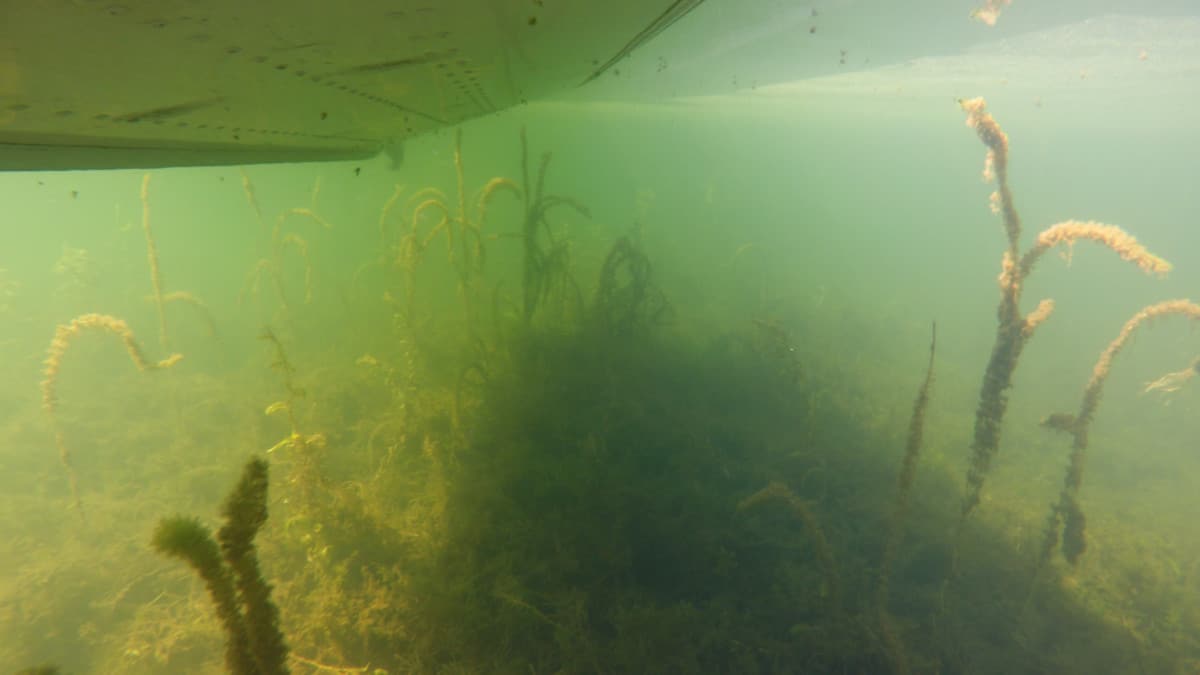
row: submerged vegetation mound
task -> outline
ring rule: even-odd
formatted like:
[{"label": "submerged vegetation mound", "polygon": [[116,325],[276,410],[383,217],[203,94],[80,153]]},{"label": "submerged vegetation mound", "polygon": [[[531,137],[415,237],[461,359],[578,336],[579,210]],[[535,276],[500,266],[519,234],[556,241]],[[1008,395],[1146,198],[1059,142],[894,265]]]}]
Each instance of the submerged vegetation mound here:
[{"label": "submerged vegetation mound", "polygon": [[[491,380],[449,482],[445,547],[427,570],[428,593],[418,591],[423,615],[437,628],[427,644],[435,648],[437,661],[472,663],[486,671],[511,672],[770,672],[772,663],[803,662],[814,658],[785,639],[787,626],[798,621],[795,595],[776,592],[762,580],[778,577],[796,554],[784,547],[767,552],[736,511],[738,500],[760,487],[771,458],[772,438],[786,433],[791,403],[773,371],[751,353],[718,348],[706,351],[652,334],[623,340],[599,323],[573,331],[528,331],[511,346],[511,368]],[[816,585],[801,593],[820,606]]]}]

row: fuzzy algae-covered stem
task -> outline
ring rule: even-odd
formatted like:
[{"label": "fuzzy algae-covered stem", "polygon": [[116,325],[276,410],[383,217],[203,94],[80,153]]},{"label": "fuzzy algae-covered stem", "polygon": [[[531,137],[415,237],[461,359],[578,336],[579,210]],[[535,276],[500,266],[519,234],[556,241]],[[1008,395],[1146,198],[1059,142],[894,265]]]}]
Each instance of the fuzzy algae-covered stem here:
[{"label": "fuzzy algae-covered stem", "polygon": [[743,512],[771,500],[776,499],[783,501],[803,525],[814,547],[825,577],[826,588],[831,611],[834,616],[840,618],[843,609],[840,577],[832,549],[816,516],[807,502],[796,495],[784,483],[773,481],[765,487],[742,500],[737,506],[737,512]]},{"label": "fuzzy algae-covered stem", "polygon": [[[547,172],[552,156],[549,152],[542,154],[535,176],[530,173],[527,135],[523,126],[520,133],[522,186],[520,192],[523,203],[522,248],[522,313],[525,323],[530,323],[539,305],[550,291],[554,276],[565,274],[565,258],[554,255],[559,250],[548,221],[549,212],[557,207],[566,206],[585,218],[591,218],[589,209],[575,198],[545,194],[545,185]],[[543,237],[550,248],[542,247]]]},{"label": "fuzzy algae-covered stem", "polygon": [[1011,378],[1025,340],[1022,334],[1026,332],[1020,314],[1021,268],[1015,265],[1019,255],[1021,224],[1008,183],[1008,137],[986,109],[986,102],[981,98],[959,101],[967,116],[967,125],[975,129],[980,139],[989,148],[983,177],[995,179],[997,189],[992,196],[993,209],[1002,215],[1008,245],[1002,260],[1002,272],[999,279],[1001,294],[996,337],[984,378],[977,409],[972,447],[972,457],[967,479],[967,493],[963,505],[963,515],[969,514],[979,502],[984,478],[999,444],[1000,424],[1007,406],[1006,390],[1011,387]]},{"label": "fuzzy algae-covered stem", "polygon": [[1021,278],[1026,277],[1044,253],[1061,244],[1073,245],[1077,240],[1090,240],[1105,246],[1117,254],[1121,259],[1134,264],[1147,274],[1165,275],[1171,270],[1171,264],[1152,254],[1133,237],[1117,226],[1091,221],[1067,220],[1053,225],[1039,233],[1034,245],[1022,256],[1019,268]]},{"label": "fuzzy algae-covered stem", "polygon": [[285,673],[288,651],[279,628],[279,611],[270,598],[271,587],[262,577],[253,540],[267,519],[268,466],[265,461],[255,459],[247,463],[241,479],[222,507],[222,514],[226,521],[217,535],[223,555],[233,573],[239,596],[245,608],[244,623],[247,636],[259,673],[270,675]]},{"label": "fuzzy algae-covered stem", "polygon": [[1200,306],[1184,298],[1160,302],[1143,308],[1126,322],[1117,336],[1101,354],[1093,368],[1092,375],[1084,391],[1078,412],[1074,415],[1060,413],[1048,416],[1042,425],[1072,434],[1072,447],[1062,489],[1058,501],[1052,508],[1048,518],[1039,565],[1044,564],[1050,557],[1061,539],[1063,555],[1071,564],[1075,564],[1086,549],[1086,520],[1078,502],[1078,494],[1082,484],[1089,437],[1089,429],[1101,399],[1102,391],[1114,361],[1136,331],[1143,323],[1161,316],[1180,315],[1200,321]]},{"label": "fuzzy algae-covered stem", "polygon": [[1180,390],[1191,380],[1200,374],[1200,357],[1196,357],[1185,369],[1168,373],[1152,381],[1146,383],[1142,393],[1158,392],[1164,394],[1171,394]]},{"label": "fuzzy algae-covered stem", "polygon": [[245,623],[239,609],[232,575],[221,559],[220,551],[209,530],[193,518],[178,516],[161,520],[152,538],[152,545],[159,553],[182,560],[191,566],[204,581],[215,604],[218,617],[227,634],[225,658],[226,665],[234,675],[252,675],[257,672],[254,660],[251,656]]},{"label": "fuzzy algae-covered stem", "polygon": [[1070,244],[1082,239],[1094,241],[1110,248],[1124,260],[1134,263],[1147,273],[1166,274],[1171,264],[1150,253],[1132,237],[1116,226],[1099,223],[1069,220],[1052,226],[1039,234],[1033,246],[1022,256],[1019,249],[1022,224],[1008,183],[1008,138],[987,109],[983,98],[959,101],[967,116],[966,124],[973,128],[988,149],[984,172],[985,179],[995,179],[997,188],[991,197],[992,209],[1002,216],[1008,245],[1002,258],[1002,269],[998,279],[1001,292],[1001,301],[997,311],[998,324],[994,343],[981,387],[971,446],[972,454],[967,474],[967,484],[962,506],[962,519],[966,518],[980,502],[984,482],[999,445],[1001,426],[1007,407],[1007,394],[1022,350],[1037,328],[1053,311],[1053,301],[1043,300],[1030,314],[1022,316],[1020,305],[1025,280],[1046,251],[1062,243]]},{"label": "fuzzy algae-covered stem", "polygon": [[43,408],[52,415],[57,411],[57,381],[63,358],[75,337],[90,329],[98,330],[112,333],[121,338],[128,354],[139,371],[169,368],[183,358],[181,354],[174,354],[163,360],[155,363],[147,360],[136,338],[125,321],[109,315],[92,313],[79,316],[67,323],[57,326],[55,334],[47,353],[42,384]]},{"label": "fuzzy algae-covered stem", "polygon": [[903,527],[907,514],[910,495],[923,442],[924,419],[934,379],[934,360],[936,352],[936,323],[933,323],[927,370],[914,402],[906,442],[905,450],[897,480],[897,490],[891,513],[877,580],[876,595],[876,606],[882,636],[895,674],[904,675],[910,672],[906,653],[888,610],[891,571],[903,532]]},{"label": "fuzzy algae-covered stem", "polygon": [[[512,180],[495,176],[485,184],[476,198],[469,198],[466,183],[461,130],[455,130],[453,160],[455,172],[456,190],[453,200],[437,188],[426,188],[418,191],[408,200],[414,206],[409,219],[408,233],[400,238],[396,252],[396,262],[405,275],[405,312],[407,321],[411,321],[415,297],[416,271],[426,249],[441,235],[446,239],[447,261],[458,277],[458,290],[468,324],[474,324],[476,316],[475,303],[486,258],[484,227],[492,198],[507,190],[520,198],[521,190]],[[423,226],[432,223],[427,232],[422,233]]]},{"label": "fuzzy algae-covered stem", "polygon": [[1011,4],[1011,0],[984,0],[983,4],[975,9],[970,13],[970,17],[988,26],[995,26],[1003,8]]},{"label": "fuzzy algae-covered stem", "polygon": [[933,326],[926,373],[913,404],[913,410],[908,430],[905,450],[897,480],[897,489],[889,521],[888,536],[885,546],[881,564],[877,590],[877,598],[881,606],[885,606],[889,588],[890,571],[898,545],[903,533],[903,524],[907,514],[909,499],[923,442],[924,418],[934,379],[934,360],[936,352],[936,322]]},{"label": "fuzzy algae-covered stem", "polygon": [[158,254],[156,244],[151,227],[150,214],[149,189],[151,174],[147,173],[143,177],[140,194],[142,206],[142,225],[147,245],[147,253],[152,285],[159,324],[159,332],[160,344],[164,350],[169,348],[169,340],[165,312],[165,301]]},{"label": "fuzzy algae-covered stem", "polygon": [[64,437],[57,420],[58,400],[57,385],[64,357],[76,337],[86,331],[93,330],[112,333],[121,339],[130,358],[139,371],[153,370],[169,368],[183,358],[180,354],[173,354],[161,361],[155,363],[147,360],[141,347],[125,320],[107,315],[91,313],[79,316],[67,323],[58,325],[47,352],[41,385],[43,410],[47,413],[62,463],[68,475],[74,505],[82,517],[83,513],[78,488],[78,481]]},{"label": "fuzzy algae-covered stem", "polygon": [[271,587],[261,576],[253,540],[267,519],[268,464],[261,459],[252,459],[246,464],[240,481],[225,501],[222,510],[225,522],[217,535],[219,546],[209,531],[195,519],[178,516],[161,520],[152,540],[153,547],[160,553],[183,560],[193,567],[205,582],[216,606],[218,616],[227,634],[226,665],[234,675],[286,675],[288,651],[279,627],[279,611],[270,598]]}]

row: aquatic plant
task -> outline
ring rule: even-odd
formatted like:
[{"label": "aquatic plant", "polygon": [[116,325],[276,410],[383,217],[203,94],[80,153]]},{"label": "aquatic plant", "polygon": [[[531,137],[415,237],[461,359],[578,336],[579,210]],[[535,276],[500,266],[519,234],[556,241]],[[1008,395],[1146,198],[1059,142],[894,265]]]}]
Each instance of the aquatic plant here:
[{"label": "aquatic plant", "polygon": [[744,512],[772,500],[778,500],[784,503],[795,517],[800,521],[813,544],[824,575],[829,601],[830,613],[836,617],[840,616],[843,612],[841,581],[833,551],[825,535],[818,518],[807,501],[798,497],[784,483],[773,481],[765,487],[740,501],[737,506],[738,512]]},{"label": "aquatic plant", "polygon": [[[551,154],[545,152],[535,175],[531,174],[526,133],[523,127],[520,134],[521,183],[506,177],[492,177],[469,201],[465,183],[461,129],[455,132],[454,159],[457,190],[453,198],[432,186],[418,191],[408,199],[411,209],[406,230],[395,246],[394,263],[404,274],[404,301],[401,308],[405,323],[411,326],[417,283],[416,274],[427,250],[439,236],[445,238],[448,262],[458,278],[457,291],[471,329],[477,328],[475,302],[484,291],[481,287],[487,241],[509,236],[521,240],[521,277],[522,291],[521,314],[528,324],[539,305],[555,292],[575,300],[577,309],[583,306],[581,294],[570,273],[569,244],[555,233],[548,220],[550,212],[563,205],[586,217],[590,217],[588,209],[574,198],[545,194],[545,180]],[[484,229],[494,197],[505,192],[511,193],[521,201],[522,212],[520,232],[485,235]],[[380,219],[380,236],[385,238],[387,214],[395,208],[400,191],[400,186],[385,206]],[[492,296],[495,306],[499,287],[495,285]]]},{"label": "aquatic plant", "polygon": [[79,513],[83,515],[76,476],[62,431],[57,422],[58,399],[57,386],[64,357],[74,340],[85,331],[91,330],[112,333],[121,339],[130,358],[139,371],[158,370],[173,367],[183,356],[179,354],[173,354],[158,362],[152,362],[147,360],[138,341],[125,321],[112,316],[93,313],[79,316],[67,323],[58,325],[47,352],[41,385],[42,395],[42,406],[49,418],[59,452],[60,460],[68,474],[74,504]]},{"label": "aquatic plant", "polygon": [[983,4],[971,11],[970,17],[988,26],[995,26],[1003,8],[1011,4],[1011,0],[984,0]]},{"label": "aquatic plant", "polygon": [[146,173],[143,177],[140,194],[142,206],[142,226],[147,245],[147,254],[155,302],[159,323],[159,333],[160,343],[163,349],[169,349],[169,340],[166,321],[164,295],[157,247],[153,234],[150,221],[149,187],[152,174]]},{"label": "aquatic plant", "polygon": [[[456,128],[453,154],[456,179],[456,196],[453,204],[443,192],[435,188],[425,188],[415,193],[409,200],[414,206],[411,214],[409,231],[401,238],[396,253],[396,260],[406,276],[406,321],[411,321],[415,288],[415,273],[425,251],[439,234],[445,236],[448,261],[458,276],[458,290],[469,324],[475,319],[472,298],[486,259],[483,230],[492,198],[504,191],[520,194],[520,188],[508,178],[494,177],[485,184],[469,210],[467,197],[462,149],[462,130]],[[427,213],[436,215],[437,219],[427,232],[420,232]],[[389,207],[385,206],[380,225],[382,231]]]},{"label": "aquatic plant", "polygon": [[270,367],[280,373],[286,394],[284,399],[271,403],[265,410],[265,414],[269,416],[282,412],[287,418],[290,431],[288,435],[266,451],[269,454],[286,447],[298,452],[313,448],[325,447],[326,439],[323,433],[304,434],[300,432],[294,409],[296,403],[307,396],[307,392],[296,384],[294,378],[296,370],[289,360],[281,340],[269,326],[264,328],[259,338],[270,344],[275,354]]},{"label": "aquatic plant", "polygon": [[566,206],[586,218],[591,218],[587,207],[574,198],[557,195],[548,195],[545,191],[545,178],[552,155],[548,152],[542,154],[536,176],[531,178],[528,157],[528,144],[526,132],[523,126],[520,133],[522,182],[520,193],[523,205],[523,219],[521,238],[523,247],[522,272],[523,316],[528,325],[540,303],[544,301],[556,286],[565,289],[574,284],[569,275],[569,251],[566,241],[557,239],[548,221],[550,210]]},{"label": "aquatic plant", "polygon": [[153,292],[151,299],[155,304],[159,325],[159,339],[161,347],[165,350],[169,349],[170,345],[166,315],[166,306],[171,303],[185,304],[198,312],[205,321],[210,336],[216,337],[216,323],[206,304],[192,293],[185,291],[165,292],[163,284],[157,246],[151,225],[149,191],[151,174],[145,173],[141,184],[142,226],[147,246],[147,255]]},{"label": "aquatic plant", "polygon": [[193,294],[187,291],[173,291],[162,294],[161,299],[164,305],[177,304],[185,305],[192,308],[203,319],[209,338],[217,338],[217,327],[215,319],[207,304]]},{"label": "aquatic plant", "polygon": [[[391,233],[393,219],[392,214],[397,211],[398,206],[402,203],[401,198],[406,189],[406,185],[398,183],[394,186],[392,195],[386,200],[380,210],[377,226],[379,237],[378,255],[371,259],[364,262],[357,267],[351,279],[351,287],[357,291],[364,285],[367,272],[372,269],[378,268],[385,271],[394,266],[399,266],[400,241],[407,235],[396,236]],[[395,226],[400,229],[405,228],[404,222],[400,222]]]},{"label": "aquatic plant", "polygon": [[[290,312],[290,305],[283,285],[284,256],[289,248],[294,248],[303,262],[304,272],[305,304],[311,303],[313,296],[313,267],[311,263],[309,242],[299,234],[285,231],[284,227],[288,220],[295,217],[313,221],[325,229],[332,229],[332,224],[318,213],[317,206],[321,183],[318,176],[311,192],[310,207],[294,207],[283,210],[278,216],[269,232],[267,254],[255,262],[246,280],[241,296],[252,295],[259,298],[261,279],[266,274],[273,286],[282,311]],[[260,230],[265,231],[266,227],[253,185],[248,176],[243,172],[243,190],[259,222]]]},{"label": "aquatic plant", "polygon": [[882,636],[895,672],[902,675],[909,672],[906,654],[888,609],[891,574],[899,544],[902,538],[909,505],[909,500],[923,441],[925,410],[928,404],[934,377],[934,360],[936,352],[936,323],[933,323],[927,369],[913,404],[913,410],[909,424],[904,454],[897,478],[897,487],[892,509],[889,515],[885,541],[877,579],[876,594],[876,604]]},{"label": "aquatic plant", "polygon": [[1028,314],[1022,315],[1020,304],[1025,281],[1045,252],[1060,244],[1072,244],[1079,240],[1090,240],[1112,249],[1122,259],[1136,265],[1145,272],[1164,275],[1172,268],[1166,261],[1150,253],[1131,236],[1118,227],[1091,221],[1068,220],[1051,226],[1039,234],[1034,243],[1023,255],[1020,251],[1021,223],[1008,182],[1008,137],[986,108],[986,102],[981,98],[959,101],[967,116],[966,124],[975,129],[980,139],[988,149],[984,172],[985,179],[994,179],[997,187],[991,196],[992,210],[1002,216],[1008,245],[1003,255],[999,280],[1001,301],[997,311],[998,324],[992,350],[980,390],[971,445],[972,455],[967,473],[966,492],[962,504],[962,516],[964,520],[980,502],[982,489],[993,459],[999,448],[1002,421],[1007,407],[1007,395],[1021,352],[1038,327],[1053,311],[1053,301],[1045,298]]},{"label": "aquatic plant", "polygon": [[1044,564],[1051,556],[1061,540],[1063,554],[1069,563],[1076,564],[1086,548],[1086,520],[1078,501],[1078,495],[1082,482],[1088,443],[1089,427],[1099,405],[1103,387],[1116,357],[1143,323],[1162,316],[1179,315],[1200,321],[1200,306],[1187,300],[1178,299],[1160,302],[1143,308],[1126,322],[1117,336],[1101,354],[1093,368],[1091,377],[1085,388],[1078,412],[1074,414],[1055,413],[1044,419],[1043,426],[1072,434],[1072,444],[1067,471],[1058,500],[1052,507],[1047,520],[1039,564]]},{"label": "aquatic plant", "polygon": [[661,290],[652,283],[650,259],[627,237],[621,236],[614,242],[604,260],[590,310],[591,317],[601,332],[616,337],[632,337],[658,325],[670,311],[670,305]]},{"label": "aquatic plant", "polygon": [[244,467],[241,478],[220,509],[225,522],[214,540],[210,531],[195,518],[176,516],[161,520],[152,538],[152,545],[159,553],[182,560],[191,566],[204,581],[215,604],[218,617],[227,635],[225,663],[233,675],[281,675],[287,673],[288,650],[279,627],[279,611],[270,598],[271,587],[262,577],[253,540],[267,519],[268,464],[261,459],[252,459]]},{"label": "aquatic plant", "polygon": [[[789,492],[812,515],[807,526],[788,507],[751,509],[784,489],[782,482],[746,502],[742,513],[733,506],[768,481],[763,471],[776,443],[794,430],[796,383],[776,360],[734,337],[703,347],[659,331],[668,304],[648,260],[630,238],[614,241],[586,305],[552,323],[543,303],[529,324],[519,318],[502,333],[492,355],[459,353],[461,369],[445,368],[418,389],[425,398],[439,387],[453,390],[452,414],[440,414],[424,401],[403,432],[409,439],[396,458],[423,472],[444,497],[415,485],[400,494],[368,497],[411,506],[425,501],[426,518],[403,529],[423,530],[429,520],[445,523],[429,541],[403,531],[393,554],[370,550],[390,535],[371,534],[372,544],[355,540],[351,576],[369,558],[404,581],[371,630],[380,646],[389,637],[404,644],[405,672],[803,672],[880,662],[879,653],[854,652],[851,642],[864,636],[854,621],[841,622],[846,593],[834,546],[816,520],[816,507],[803,492]],[[410,477],[395,476],[364,485],[363,495]],[[335,532],[361,527],[350,513]]]},{"label": "aquatic plant", "polygon": [[1183,388],[1186,384],[1200,373],[1200,357],[1196,357],[1185,369],[1168,373],[1146,384],[1143,389],[1143,393],[1157,392],[1165,395],[1174,393]]}]

